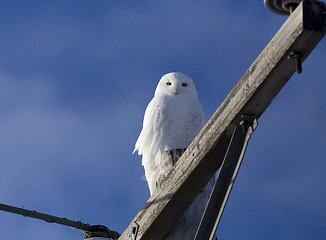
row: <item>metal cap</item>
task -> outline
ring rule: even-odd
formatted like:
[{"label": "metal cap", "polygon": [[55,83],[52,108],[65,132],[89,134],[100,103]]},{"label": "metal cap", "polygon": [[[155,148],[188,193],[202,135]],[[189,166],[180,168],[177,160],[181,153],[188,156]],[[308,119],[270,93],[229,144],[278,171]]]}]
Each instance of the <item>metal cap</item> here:
[{"label": "metal cap", "polygon": [[302,0],[264,0],[264,4],[267,9],[273,13],[281,15],[290,15],[292,10],[294,10]]},{"label": "metal cap", "polygon": [[120,234],[114,231],[109,230],[107,227],[100,225],[92,225],[86,230],[88,231],[84,231],[84,238],[85,240],[88,239],[103,239],[103,240],[112,238],[113,239],[118,239],[120,236]]}]

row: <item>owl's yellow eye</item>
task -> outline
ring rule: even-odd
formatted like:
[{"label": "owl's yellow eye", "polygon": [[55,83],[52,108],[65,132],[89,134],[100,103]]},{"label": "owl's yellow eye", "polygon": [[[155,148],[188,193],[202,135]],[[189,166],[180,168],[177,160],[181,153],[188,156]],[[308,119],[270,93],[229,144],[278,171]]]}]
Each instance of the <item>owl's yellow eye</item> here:
[{"label": "owl's yellow eye", "polygon": [[167,85],[169,86],[173,84],[170,82],[166,82],[166,86]]},{"label": "owl's yellow eye", "polygon": [[182,86],[185,87],[189,84],[186,83],[182,83]]}]

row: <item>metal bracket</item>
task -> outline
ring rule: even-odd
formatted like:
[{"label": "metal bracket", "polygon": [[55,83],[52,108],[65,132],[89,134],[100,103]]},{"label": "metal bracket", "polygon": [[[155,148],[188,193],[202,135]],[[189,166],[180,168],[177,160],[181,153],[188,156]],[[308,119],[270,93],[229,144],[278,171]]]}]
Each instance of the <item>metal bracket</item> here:
[{"label": "metal bracket", "polygon": [[136,240],[137,234],[138,234],[139,226],[135,221],[132,228],[132,240]]},{"label": "metal bracket", "polygon": [[234,130],[226,153],[223,162],[221,169],[212,191],[204,213],[196,233],[194,240],[211,240],[216,239],[215,233],[224,210],[226,204],[234,183],[246,150],[247,145],[251,135],[258,125],[256,116],[250,115],[243,115],[239,123]]}]

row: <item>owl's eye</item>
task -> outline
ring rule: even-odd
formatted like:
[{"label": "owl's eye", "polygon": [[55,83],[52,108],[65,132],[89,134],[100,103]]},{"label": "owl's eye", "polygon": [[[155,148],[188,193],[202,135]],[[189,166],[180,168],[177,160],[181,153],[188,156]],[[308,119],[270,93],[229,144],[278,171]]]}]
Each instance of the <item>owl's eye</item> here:
[{"label": "owl's eye", "polygon": [[182,83],[182,86],[185,87],[189,84],[186,83]]},{"label": "owl's eye", "polygon": [[166,82],[166,86],[167,85],[169,86],[173,84],[170,82]]}]

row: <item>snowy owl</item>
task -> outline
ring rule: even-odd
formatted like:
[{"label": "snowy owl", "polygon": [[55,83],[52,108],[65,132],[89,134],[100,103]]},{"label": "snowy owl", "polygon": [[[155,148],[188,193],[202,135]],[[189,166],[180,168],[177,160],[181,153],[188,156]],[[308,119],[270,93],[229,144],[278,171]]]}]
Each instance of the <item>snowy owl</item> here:
[{"label": "snowy owl", "polygon": [[[201,105],[198,100],[197,93],[193,80],[188,76],[184,74],[176,72],[172,72],[165,75],[161,78],[155,91],[154,97],[150,102],[146,109],[143,123],[143,127],[135,146],[134,152],[138,151],[138,155],[142,155],[142,164],[145,170],[145,174],[151,195],[155,194],[160,188],[160,184],[168,174],[173,167],[173,163],[161,157],[164,152],[170,150],[187,148],[204,125],[204,117]],[[177,223],[166,239],[167,240],[187,240],[193,239],[198,225],[205,208],[206,203],[213,185],[212,180],[188,209],[181,219]]]}]

